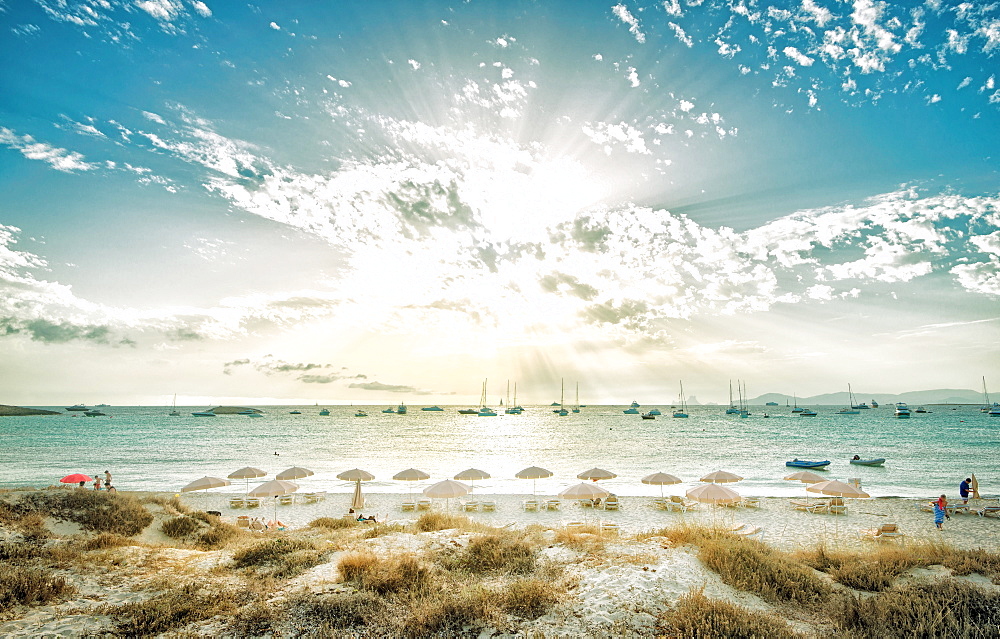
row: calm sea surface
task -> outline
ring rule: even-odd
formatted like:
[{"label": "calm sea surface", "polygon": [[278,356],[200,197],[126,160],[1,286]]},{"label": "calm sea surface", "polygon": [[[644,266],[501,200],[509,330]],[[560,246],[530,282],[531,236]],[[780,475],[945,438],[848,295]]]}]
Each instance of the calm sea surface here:
[{"label": "calm sea surface", "polygon": [[[624,406],[593,406],[560,418],[547,406],[527,407],[525,414],[490,417],[459,415],[455,406],[440,412],[424,412],[413,406],[405,416],[381,413],[383,406],[364,407],[370,417],[354,417],[357,407],[330,406],[330,416],[319,416],[320,406],[264,407],[264,418],[227,415],[200,419],[189,414],[204,407],[180,408],[183,417],[170,417],[166,407],[103,407],[110,416],[89,418],[77,413],[31,417],[0,417],[0,486],[48,486],[69,473],[98,474],[110,469],[120,490],[173,491],[203,475],[223,477],[243,466],[256,466],[273,475],[293,465],[314,470],[315,476],[300,481],[303,489],[349,492],[353,485],[336,479],[337,473],[357,467],[375,474],[376,480],[365,484],[366,492],[404,492],[425,485],[391,481],[394,474],[411,466],[428,472],[435,482],[472,467],[491,473],[492,479],[474,482],[478,493],[530,494],[533,482],[515,479],[515,473],[530,465],[551,469],[554,477],[538,481],[538,490],[551,494],[578,481],[575,475],[596,465],[619,475],[601,485],[621,495],[658,495],[659,487],[642,485],[639,478],[656,471],[671,473],[691,484],[708,472],[723,469],[746,477],[738,486],[743,495],[774,496],[802,494],[802,485],[780,479],[790,472],[783,464],[790,459],[833,460],[824,476],[841,479],[857,477],[873,496],[925,497],[942,493],[956,494],[959,481],[975,472],[984,496],[1000,494],[1000,419],[979,412],[978,406],[927,406],[933,412],[896,420],[890,407],[864,411],[859,415],[836,415],[837,407],[815,407],[818,417],[798,417],[784,407],[752,407],[753,417],[725,416],[723,407],[691,407],[689,419],[671,419],[669,406],[658,407],[666,414],[651,421],[623,413]],[[851,467],[847,460],[854,455],[887,458],[884,468]]]}]

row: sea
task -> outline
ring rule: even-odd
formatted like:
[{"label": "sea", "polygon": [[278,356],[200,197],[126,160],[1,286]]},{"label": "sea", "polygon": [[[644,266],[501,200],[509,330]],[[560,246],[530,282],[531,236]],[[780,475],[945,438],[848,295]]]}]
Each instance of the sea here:
[{"label": "sea", "polygon": [[[72,472],[94,476],[110,470],[119,489],[174,493],[204,475],[224,478],[241,467],[254,466],[267,472],[267,476],[247,483],[240,479],[219,490],[240,493],[292,466],[305,467],[315,474],[299,481],[302,490],[349,493],[355,484],[336,479],[338,473],[360,467],[376,477],[364,485],[366,493],[408,493],[475,467],[491,476],[473,483],[477,494],[553,494],[580,481],[576,475],[598,466],[618,475],[600,485],[620,495],[658,495],[662,487],[642,484],[640,478],[657,471],[673,474],[684,481],[671,492],[697,485],[701,476],[722,469],[744,477],[737,487],[744,496],[801,496],[802,484],[782,479],[792,471],[784,463],[793,459],[832,461],[821,476],[844,480],[857,478],[873,497],[932,497],[942,493],[955,497],[961,480],[975,473],[983,496],[1000,494],[1000,417],[991,417],[970,405],[933,405],[907,419],[895,419],[890,405],[863,411],[857,415],[835,414],[840,407],[815,406],[817,417],[801,417],[784,406],[752,406],[750,418],[725,414],[725,406],[690,406],[687,418],[672,418],[670,405],[657,407],[664,413],[652,421],[622,413],[629,406],[588,406],[566,416],[556,415],[551,406],[526,406],[523,414],[486,417],[459,414],[456,406],[433,412],[410,406],[407,415],[381,412],[386,406],[328,406],[329,416],[320,415],[321,406],[260,406],[263,418],[230,415],[195,417],[190,414],[205,407],[179,407],[182,417],[169,416],[170,407],[111,406],[101,408],[106,417],[89,417],[57,407],[59,416],[0,417],[0,488],[51,486]],[[514,474],[531,465],[551,470],[553,476],[535,481],[517,479]],[[425,482],[393,481],[395,473],[414,467],[431,475]],[[884,467],[861,467],[847,461],[856,454],[863,458],[885,457]],[[362,408],[368,417],[354,416]]]}]

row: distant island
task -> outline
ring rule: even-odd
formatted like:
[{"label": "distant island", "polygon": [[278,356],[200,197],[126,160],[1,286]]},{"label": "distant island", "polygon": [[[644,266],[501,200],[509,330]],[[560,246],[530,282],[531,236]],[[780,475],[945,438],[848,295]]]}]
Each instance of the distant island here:
[{"label": "distant island", "polygon": [[262,412],[259,409],[233,406],[219,406],[209,409],[210,410],[218,415],[231,414],[238,414],[245,411]]},{"label": "distant island", "polygon": [[0,405],[0,417],[5,416],[23,416],[46,415],[57,415],[62,413],[55,411],[39,409],[35,409],[16,406],[4,405]]}]

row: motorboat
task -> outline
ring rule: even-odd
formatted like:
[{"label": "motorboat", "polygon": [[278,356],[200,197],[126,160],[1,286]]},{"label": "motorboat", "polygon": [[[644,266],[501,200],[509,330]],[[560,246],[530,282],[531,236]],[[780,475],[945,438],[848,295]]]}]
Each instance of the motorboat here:
[{"label": "motorboat", "polygon": [[96,409],[91,410],[84,411],[84,415],[89,417],[102,416],[106,416],[106,413]]},{"label": "motorboat", "polygon": [[919,406],[912,412],[917,413],[928,413],[927,409],[923,406]]},{"label": "motorboat", "polygon": [[433,411],[435,412],[439,412],[445,410],[440,407],[435,405],[435,406],[421,408],[422,411],[429,412]]},{"label": "motorboat", "polygon": [[480,416],[497,416],[498,414],[492,408],[484,406],[485,407],[481,407],[477,413]]},{"label": "motorboat", "polygon": [[836,414],[847,415],[860,415],[860,410],[853,408],[846,408],[846,407],[836,411]]},{"label": "motorboat", "polygon": [[897,402],[895,405],[894,416],[897,418],[909,418],[911,413],[909,408],[906,403],[902,402]]},{"label": "motorboat", "polygon": [[655,408],[654,408],[649,411],[648,412],[647,414],[655,416],[659,416],[662,414],[660,410]]},{"label": "motorboat", "polygon": [[396,412],[396,414],[403,415],[407,414],[407,408],[404,403],[402,403],[397,407]]},{"label": "motorboat", "polygon": [[777,402],[771,401],[769,401],[765,403],[765,406],[777,406],[779,405]]},{"label": "motorboat", "polygon": [[849,460],[849,463],[854,465],[869,466],[881,466],[885,462],[885,458],[878,458],[864,459],[856,458]]},{"label": "motorboat", "polygon": [[289,411],[289,414],[294,415],[298,415],[302,414],[301,411],[297,410],[296,410]]},{"label": "motorboat", "polygon": [[65,410],[72,412],[83,412],[89,410],[84,404],[77,404],[66,408]]},{"label": "motorboat", "polygon": [[878,408],[879,406],[879,405],[875,399],[872,399],[871,402],[871,407],[874,408]]},{"label": "motorboat", "polygon": [[263,414],[259,412],[253,411],[255,412],[242,413],[244,416],[252,418],[262,418]]},{"label": "motorboat", "polygon": [[786,467],[804,468],[811,469],[823,469],[831,463],[829,460],[819,461],[800,460],[796,458],[791,461],[785,462]]},{"label": "motorboat", "polygon": [[645,420],[645,419],[654,420],[656,416],[651,412],[647,412],[649,413],[645,413],[641,414],[641,418]]},{"label": "motorboat", "polygon": [[382,413],[387,414],[393,414],[396,412],[394,408],[390,407],[381,411]]},{"label": "motorboat", "polygon": [[329,410],[324,408],[325,409],[320,410],[319,413],[320,416],[328,416],[330,415],[330,411]]},{"label": "motorboat", "polygon": [[817,416],[817,412],[810,409],[802,408],[804,409],[800,409],[799,414],[800,417],[813,417]]},{"label": "motorboat", "polygon": [[476,415],[479,413],[479,409],[459,409],[458,412],[459,414],[472,415]]},{"label": "motorboat", "polygon": [[214,409],[207,409],[209,410],[192,412],[191,415],[198,417],[217,417],[216,413],[214,413]]},{"label": "motorboat", "polygon": [[630,408],[623,411],[624,414],[640,414],[640,412],[637,408],[633,407]]},{"label": "motorboat", "polygon": [[368,416],[367,412],[366,412],[362,410],[358,410],[355,414],[355,417],[366,417]]},{"label": "motorboat", "polygon": [[636,401],[634,399],[630,406],[632,408],[637,408],[641,405]]}]

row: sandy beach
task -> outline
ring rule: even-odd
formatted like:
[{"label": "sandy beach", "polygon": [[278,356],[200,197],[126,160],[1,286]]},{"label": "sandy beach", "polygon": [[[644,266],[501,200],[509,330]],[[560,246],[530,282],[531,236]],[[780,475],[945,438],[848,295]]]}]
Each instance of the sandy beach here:
[{"label": "sandy beach", "polygon": [[[177,508],[193,513],[219,509],[222,522],[235,522],[238,516],[274,520],[275,506],[246,509],[228,509],[228,495],[207,493],[185,494],[178,501],[173,494],[133,493],[152,514],[152,522],[139,533],[116,542],[116,547],[93,551],[86,570],[69,561],[56,562],[56,571],[72,588],[72,595],[41,605],[8,605],[0,618],[0,635],[13,637],[44,636],[71,637],[115,631],[116,613],[125,604],[140,604],[188,582],[200,588],[249,588],[273,610],[296,609],[307,598],[358,596],[357,584],[347,583],[341,561],[355,553],[382,558],[405,556],[433,558],[465,552],[485,530],[534,539],[539,567],[557,575],[562,594],[540,615],[523,617],[510,615],[470,634],[482,636],[653,636],[663,631],[663,615],[692,591],[716,600],[775,617],[801,636],[829,635],[829,622],[731,585],[702,561],[697,547],[674,540],[658,530],[702,525],[736,532],[788,553],[822,547],[865,554],[891,547],[946,547],[969,550],[1000,547],[1000,522],[998,518],[956,513],[939,532],[933,525],[933,515],[920,509],[923,500],[901,499],[849,500],[846,515],[816,514],[795,510],[789,498],[763,498],[758,508],[699,506],[689,512],[667,512],[654,507],[649,497],[623,497],[619,511],[598,510],[563,501],[560,511],[522,512],[520,495],[476,496],[496,501],[496,512],[465,512],[459,500],[437,501],[429,512],[456,515],[465,523],[453,529],[421,531],[415,523],[422,513],[402,512],[399,505],[406,495],[369,493],[363,513],[376,515],[381,524],[347,524],[347,532],[333,538],[308,523],[321,518],[342,519],[351,495],[330,493],[323,501],[276,506],[277,515],[287,529],[242,534],[232,545],[209,550],[164,534],[166,521],[185,518]],[[304,569],[285,579],[232,570],[241,548],[275,541],[306,544],[323,552]],[[52,546],[94,543],[95,533],[66,518],[47,516],[30,538],[46,537]],[[232,619],[219,615],[183,624],[178,628],[198,636],[233,634]],[[889,543],[860,540],[859,532],[888,522],[896,523],[906,537]],[[0,535],[4,549],[29,543],[24,527],[7,514]],[[940,565],[908,570],[902,581],[939,580],[952,573]],[[59,488],[48,491],[11,491],[0,494],[1,503],[12,504],[32,492],[66,494],[76,489]],[[273,620],[265,636],[291,636],[312,632],[291,630],[286,615],[284,626]],[[1000,593],[988,576],[975,574],[958,577],[989,592]],[[588,526],[582,535],[566,535],[575,521]],[[996,505],[996,500],[977,500],[972,506]],[[617,523],[618,531],[604,530],[600,524]]]}]

